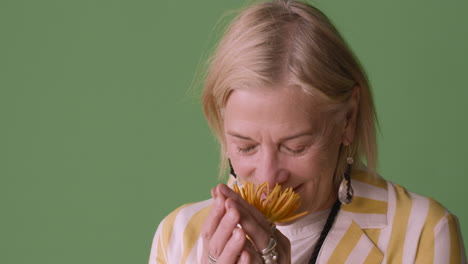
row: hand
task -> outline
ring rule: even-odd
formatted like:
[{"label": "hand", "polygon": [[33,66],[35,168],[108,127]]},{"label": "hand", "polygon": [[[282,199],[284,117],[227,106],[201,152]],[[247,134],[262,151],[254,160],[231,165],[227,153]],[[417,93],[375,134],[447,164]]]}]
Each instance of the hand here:
[{"label": "hand", "polygon": [[[209,214],[203,226],[202,232],[204,247],[202,259],[203,263],[209,263],[209,254],[216,259],[218,263],[264,263],[259,251],[266,248],[272,235],[278,243],[275,248],[279,258],[277,263],[285,264],[289,264],[291,259],[290,252],[290,242],[282,233],[277,230],[272,234],[270,223],[267,220],[257,209],[246,202],[236,193],[223,184],[220,184],[212,189],[211,193],[214,199],[214,203]],[[250,239],[246,239],[247,234]]]}]

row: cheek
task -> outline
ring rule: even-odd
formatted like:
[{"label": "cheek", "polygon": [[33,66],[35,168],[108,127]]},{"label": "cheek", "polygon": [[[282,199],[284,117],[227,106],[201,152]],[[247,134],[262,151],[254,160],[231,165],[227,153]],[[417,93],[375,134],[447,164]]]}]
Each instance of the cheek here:
[{"label": "cheek", "polygon": [[333,174],[334,169],[336,165],[337,150],[336,152],[335,146],[326,145],[319,145],[311,147],[306,154],[300,157],[293,157],[288,159],[287,167],[291,172],[292,175],[296,175],[304,179],[317,179],[324,175],[328,175]]},{"label": "cheek", "polygon": [[231,162],[235,171],[237,175],[247,176],[251,175],[253,171],[255,171],[256,165],[257,167],[257,162],[255,162],[255,158],[252,156],[244,156],[237,153],[234,153],[231,157]]},{"label": "cheek", "polygon": [[312,149],[307,153],[303,156],[299,157],[292,157],[287,159],[287,167],[290,171],[292,175],[295,175],[301,178],[315,178],[320,172],[323,168],[325,164],[326,159],[325,154],[324,156],[322,152]]},{"label": "cheek", "polygon": [[255,159],[255,155],[245,155],[239,152],[238,148],[244,146],[239,146],[239,144],[233,143],[232,142],[227,144],[227,145],[228,156],[230,160],[237,175],[248,175],[248,172],[254,169],[256,164]]}]

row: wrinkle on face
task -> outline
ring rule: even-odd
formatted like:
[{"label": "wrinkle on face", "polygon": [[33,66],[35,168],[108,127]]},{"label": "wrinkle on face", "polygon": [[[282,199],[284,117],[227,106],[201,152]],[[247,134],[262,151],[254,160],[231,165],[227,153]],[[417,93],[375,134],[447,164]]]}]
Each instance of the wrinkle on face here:
[{"label": "wrinkle on face", "polygon": [[[304,201],[300,208],[311,212],[328,205],[330,198],[335,191],[333,187],[333,179],[342,135],[340,127],[337,122],[339,117],[322,104],[316,102],[313,97],[302,90],[289,87],[269,87],[253,89],[237,89],[232,92],[224,110],[224,127],[227,150],[234,168],[240,179],[256,183],[269,182],[271,187],[276,183],[289,187],[302,186],[300,194]],[[288,150],[294,141],[298,145],[305,144],[309,147],[300,155],[293,154]],[[304,132],[309,135],[288,141],[287,138]],[[252,151],[243,152],[238,149],[249,149],[250,146]]]}]

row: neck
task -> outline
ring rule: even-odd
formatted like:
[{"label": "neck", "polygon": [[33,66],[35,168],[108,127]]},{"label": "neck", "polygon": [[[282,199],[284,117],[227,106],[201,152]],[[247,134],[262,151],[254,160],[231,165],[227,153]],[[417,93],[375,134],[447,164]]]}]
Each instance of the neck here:
[{"label": "neck", "polygon": [[310,212],[322,211],[323,210],[330,209],[333,205],[337,199],[337,190],[332,190],[334,191],[330,192],[326,199],[316,208]]}]

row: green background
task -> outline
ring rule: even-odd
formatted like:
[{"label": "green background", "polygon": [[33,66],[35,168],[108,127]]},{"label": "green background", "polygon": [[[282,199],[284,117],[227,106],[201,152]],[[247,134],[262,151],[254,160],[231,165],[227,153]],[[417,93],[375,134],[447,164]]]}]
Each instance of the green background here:
[{"label": "green background", "polygon": [[[209,198],[209,190],[217,181],[217,146],[204,120],[198,98],[199,87],[196,74],[216,39],[215,26],[225,11],[243,6],[245,1],[75,0],[0,0],[0,263],[146,263],[155,229],[164,216],[181,204]],[[468,236],[467,186],[468,182],[467,140],[468,130],[467,118],[468,20],[468,1],[381,1],[319,0],[314,3],[331,17],[359,57],[370,75],[382,132],[379,136],[380,174],[416,193],[433,197],[458,216],[466,240]]]}]

